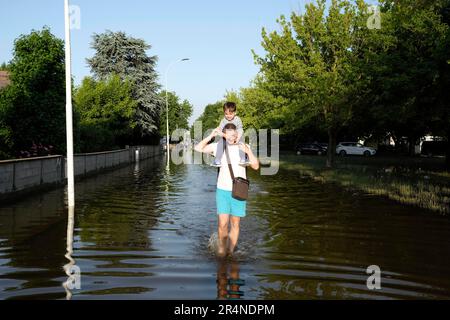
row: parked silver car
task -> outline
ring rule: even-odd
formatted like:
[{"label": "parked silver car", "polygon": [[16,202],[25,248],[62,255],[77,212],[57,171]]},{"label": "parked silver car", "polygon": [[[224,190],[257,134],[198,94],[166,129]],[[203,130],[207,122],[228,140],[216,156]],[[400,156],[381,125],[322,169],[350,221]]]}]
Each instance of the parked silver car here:
[{"label": "parked silver car", "polygon": [[336,147],[336,153],[342,156],[351,155],[358,155],[371,156],[375,155],[376,151],[376,150],[370,147],[363,146],[363,145],[357,142],[340,142]]}]

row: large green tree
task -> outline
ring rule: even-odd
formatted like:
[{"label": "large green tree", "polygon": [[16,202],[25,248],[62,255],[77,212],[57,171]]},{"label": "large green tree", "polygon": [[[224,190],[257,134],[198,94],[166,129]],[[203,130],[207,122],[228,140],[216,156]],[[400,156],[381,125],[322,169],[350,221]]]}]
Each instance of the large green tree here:
[{"label": "large green tree", "polygon": [[74,97],[76,110],[80,118],[80,122],[79,135],[80,133],[79,149],[83,152],[101,151],[110,149],[113,147],[122,147],[130,142],[132,138],[133,130],[136,126],[136,122],[134,116],[137,106],[137,102],[132,97],[132,85],[130,81],[122,81],[119,76],[113,75],[109,79],[100,81],[86,76],[79,88],[75,92]]},{"label": "large green tree", "polygon": [[443,62],[438,50],[444,43],[449,26],[442,22],[442,18],[440,12],[439,1],[435,2],[403,0],[399,1],[386,0],[381,2],[382,20],[382,28],[370,37],[366,36],[364,44],[360,49],[361,58],[356,64],[361,76],[359,96],[352,121],[353,125],[369,133],[381,135],[388,133],[396,140],[396,145],[400,144],[402,137],[407,137],[410,154],[414,155],[414,148],[419,138],[432,131],[432,124],[438,113],[438,104],[436,100],[439,96],[435,88],[440,82],[440,72]]},{"label": "large green tree", "polygon": [[357,1],[357,5],[352,5],[348,1],[332,0],[327,9],[326,0],[318,0],[317,3],[306,4],[306,10],[304,14],[291,13],[290,22],[282,15],[278,20],[282,31],[274,31],[269,34],[263,28],[262,37],[262,45],[266,52],[265,56],[261,57],[254,53],[256,63],[260,65],[261,70],[264,80],[261,84],[262,88],[268,91],[275,97],[281,97],[284,102],[276,112],[282,120],[282,131],[291,132],[319,117],[329,136],[329,144],[327,160],[327,167],[333,166],[335,153],[336,140],[339,129],[351,119],[351,113],[353,104],[352,95],[356,89],[358,80],[357,76],[353,71],[353,66],[358,57],[357,51],[355,47],[358,43],[357,32],[361,27],[361,15],[367,16],[366,8],[362,1]]},{"label": "large green tree", "polygon": [[137,125],[135,133],[137,138],[146,141],[145,139],[153,136],[158,133],[159,119],[163,102],[158,94],[160,86],[157,81],[157,75],[155,68],[157,61],[157,56],[150,56],[145,52],[152,48],[144,40],[131,37],[122,32],[114,32],[108,31],[102,34],[94,34],[93,38],[92,47],[96,52],[94,56],[87,60],[96,79],[105,80],[113,74],[117,75],[123,80],[129,80],[132,84],[132,96],[138,103],[134,116]]},{"label": "large green tree", "polygon": [[43,148],[53,147],[53,152],[65,154],[65,83],[64,42],[53,35],[47,27],[39,31],[33,31],[27,35],[23,35],[16,39],[14,43],[13,58],[8,67],[10,74],[11,84],[0,92],[0,97],[1,147],[8,148],[7,153],[11,156],[21,156],[21,151],[28,152],[35,145],[42,144]]}]

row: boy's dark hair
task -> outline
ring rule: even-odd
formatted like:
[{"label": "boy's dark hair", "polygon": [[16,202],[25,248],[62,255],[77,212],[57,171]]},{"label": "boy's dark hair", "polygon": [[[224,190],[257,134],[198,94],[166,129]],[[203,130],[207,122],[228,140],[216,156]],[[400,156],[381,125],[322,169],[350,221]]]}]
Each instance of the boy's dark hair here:
[{"label": "boy's dark hair", "polygon": [[236,125],[233,124],[233,123],[229,123],[225,125],[223,129],[224,134],[226,130],[235,130],[237,129]]},{"label": "boy's dark hair", "polygon": [[223,107],[223,110],[224,112],[228,110],[232,112],[236,112],[237,107],[236,104],[237,103],[231,102],[226,102]]}]

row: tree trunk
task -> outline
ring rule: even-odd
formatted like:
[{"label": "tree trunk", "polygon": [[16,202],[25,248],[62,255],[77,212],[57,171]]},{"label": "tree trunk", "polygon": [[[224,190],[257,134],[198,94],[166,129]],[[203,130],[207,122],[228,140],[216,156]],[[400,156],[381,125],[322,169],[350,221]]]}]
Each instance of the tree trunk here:
[{"label": "tree trunk", "polygon": [[409,137],[408,150],[409,156],[410,156],[414,157],[415,155],[415,146],[417,139],[413,137]]},{"label": "tree trunk", "polygon": [[336,139],[337,135],[336,130],[332,129],[334,128],[329,128],[328,131],[328,136],[329,140],[328,144],[327,155],[326,167],[328,168],[332,168],[333,167],[335,163],[336,143]]},{"label": "tree trunk", "polygon": [[447,140],[446,149],[446,166],[447,170],[450,170],[450,129],[448,129],[447,133],[446,142]]},{"label": "tree trunk", "polygon": [[394,142],[394,151],[397,152],[399,147],[399,143],[396,135],[392,133],[391,132],[391,136]]}]

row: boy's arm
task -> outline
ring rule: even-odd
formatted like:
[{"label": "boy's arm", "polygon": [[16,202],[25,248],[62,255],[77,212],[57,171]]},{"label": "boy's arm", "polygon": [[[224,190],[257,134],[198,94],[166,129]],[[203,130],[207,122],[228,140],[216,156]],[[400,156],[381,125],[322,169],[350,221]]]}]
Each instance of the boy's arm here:
[{"label": "boy's arm", "polygon": [[220,130],[224,130],[223,129],[228,122],[225,118],[222,118],[222,119],[219,125]]},{"label": "boy's arm", "polygon": [[218,135],[222,136],[220,137],[225,137],[225,134],[223,133],[223,129],[228,122],[227,121],[225,118],[223,118],[220,123],[218,129],[217,127],[218,133]]},{"label": "boy's arm", "polygon": [[218,133],[216,128],[213,132],[194,147],[194,150],[198,152],[205,153],[214,153],[216,144],[208,144],[209,141],[212,140]]}]

